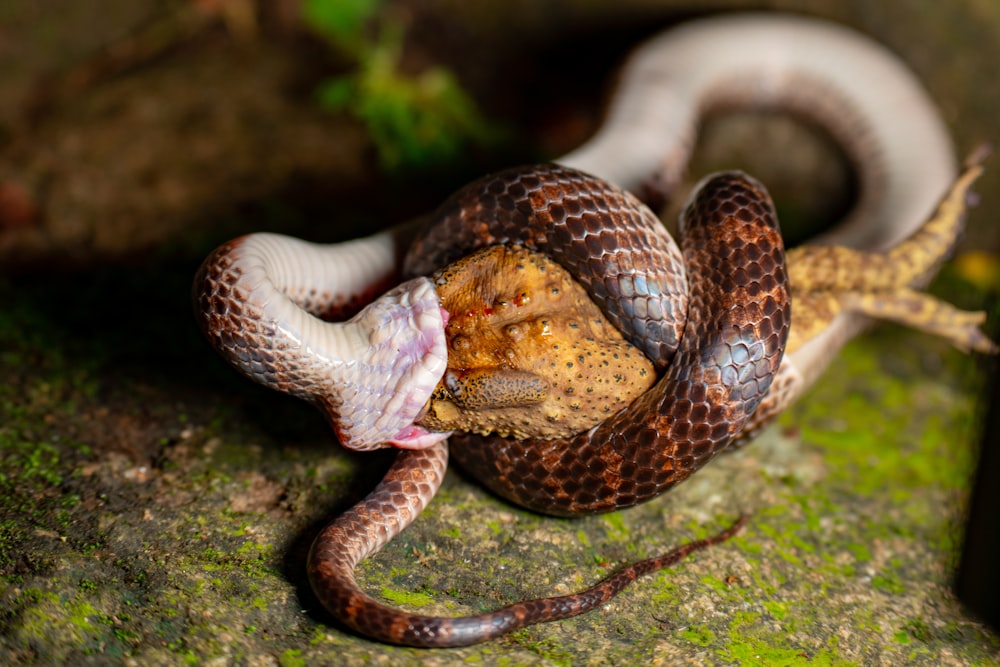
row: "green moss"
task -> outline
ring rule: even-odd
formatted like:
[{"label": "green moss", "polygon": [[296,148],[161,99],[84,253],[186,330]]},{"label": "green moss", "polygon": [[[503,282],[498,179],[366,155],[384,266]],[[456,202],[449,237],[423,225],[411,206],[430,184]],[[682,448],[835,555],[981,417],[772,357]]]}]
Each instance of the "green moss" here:
[{"label": "green moss", "polygon": [[677,633],[679,637],[699,647],[706,647],[716,643],[717,639],[715,633],[705,625],[693,625]]},{"label": "green moss", "polygon": [[929,642],[934,639],[933,633],[930,627],[924,620],[915,618],[907,621],[904,625],[904,629],[910,637],[917,641],[924,642]]},{"label": "green moss", "polygon": [[19,623],[13,636],[20,642],[42,645],[52,645],[53,640],[58,639],[60,655],[65,655],[72,650],[90,652],[97,648],[102,637],[114,635],[105,633],[100,625],[111,625],[110,618],[88,601],[79,597],[65,599],[53,592],[34,588],[23,591],[14,601],[14,606],[18,611]]},{"label": "green moss", "polygon": [[751,612],[737,612],[733,615],[729,628],[728,641],[724,649],[718,650],[718,654],[724,661],[744,665],[765,665],[769,666],[816,665],[831,666],[852,664],[840,659],[836,651],[832,649],[814,652],[809,652],[795,645],[785,633],[764,630],[758,615]]},{"label": "green moss", "polygon": [[842,548],[850,552],[855,559],[860,562],[866,562],[872,559],[871,551],[867,544],[849,542],[841,545]]},{"label": "green moss", "polygon": [[68,613],[68,621],[86,632],[92,632],[96,629],[93,622],[99,615],[98,610],[88,602],[80,600],[76,600],[71,602],[66,603],[65,607]]},{"label": "green moss", "polygon": [[[868,495],[890,493],[895,502],[908,503],[919,490],[929,487],[960,489],[967,483],[973,462],[971,448],[954,446],[954,441],[969,442],[972,438],[974,402],[968,397],[950,396],[951,414],[929,414],[918,420],[914,419],[928,393],[941,391],[932,379],[918,373],[901,375],[883,368],[885,346],[872,336],[853,341],[844,349],[830,373],[835,376],[829,382],[821,383],[782,420],[801,429],[803,442],[822,450],[832,481],[850,486],[856,492]],[[830,393],[834,387],[852,386],[856,387],[837,401]],[[919,363],[919,359],[905,354],[895,362]],[[836,414],[830,414],[827,406],[835,399],[838,406]],[[892,336],[907,337],[917,335],[894,330]]]},{"label": "green moss", "polygon": [[877,589],[887,593],[896,594],[902,594],[905,590],[905,586],[896,576],[890,573],[877,575],[872,578],[872,586]]},{"label": "green moss", "polygon": [[712,588],[717,592],[722,593],[727,593],[730,587],[724,582],[713,576],[703,576],[700,580],[702,584]]},{"label": "green moss", "polygon": [[308,663],[302,656],[302,651],[297,649],[286,649],[279,657],[278,662],[281,667],[305,667]]},{"label": "green moss", "polygon": [[[263,565],[273,557],[274,547],[272,544],[260,543],[254,540],[249,540],[240,545],[235,554],[247,565],[256,564]],[[245,529],[232,532],[234,537],[238,537],[246,535]]]},{"label": "green moss", "polygon": [[382,597],[395,604],[408,606],[418,608],[429,605],[435,602],[433,597],[425,593],[409,591],[401,591],[393,589],[384,586],[381,590]]},{"label": "green moss", "polygon": [[526,646],[530,651],[543,659],[546,663],[558,666],[565,666],[572,665],[575,657],[573,653],[559,643],[553,640],[541,640],[527,643]]},{"label": "green moss", "polygon": [[669,571],[662,571],[655,574],[651,580],[648,580],[648,585],[653,592],[651,600],[659,606],[668,607],[676,604],[679,600],[679,593],[678,586],[673,577]]},{"label": "green moss", "polygon": [[[322,106],[330,111],[346,111],[365,123],[375,146],[381,165],[389,171],[408,170],[451,163],[470,147],[496,146],[509,135],[493,123],[487,121],[450,70],[441,66],[429,67],[416,76],[405,72],[401,62],[405,21],[399,18],[380,0],[306,0],[303,7],[305,21],[337,49],[357,61],[357,71],[347,75],[329,79],[319,88],[318,97]],[[358,28],[369,23],[377,24],[376,36]]]},{"label": "green moss", "polygon": [[779,620],[785,620],[789,614],[788,606],[784,603],[775,601],[764,600],[763,605],[773,617]]},{"label": "green moss", "polygon": [[602,515],[602,521],[606,524],[607,528],[606,534],[611,541],[619,543],[633,544],[633,538],[629,529],[626,523],[622,512],[614,512],[608,514]]}]

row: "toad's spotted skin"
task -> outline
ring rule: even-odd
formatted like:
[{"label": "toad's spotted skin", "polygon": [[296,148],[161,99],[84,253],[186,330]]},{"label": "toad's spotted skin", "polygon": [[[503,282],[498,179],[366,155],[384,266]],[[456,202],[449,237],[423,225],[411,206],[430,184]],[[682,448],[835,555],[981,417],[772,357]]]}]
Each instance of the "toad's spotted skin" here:
[{"label": "toad's spotted skin", "polygon": [[431,431],[458,430],[520,438],[533,437],[566,438],[594,426],[625,407],[654,383],[656,375],[652,364],[613,327],[566,270],[544,256],[520,246],[493,246],[474,253],[436,273],[432,279],[450,317],[446,330],[448,345],[448,369],[432,396],[428,414],[417,423]]}]

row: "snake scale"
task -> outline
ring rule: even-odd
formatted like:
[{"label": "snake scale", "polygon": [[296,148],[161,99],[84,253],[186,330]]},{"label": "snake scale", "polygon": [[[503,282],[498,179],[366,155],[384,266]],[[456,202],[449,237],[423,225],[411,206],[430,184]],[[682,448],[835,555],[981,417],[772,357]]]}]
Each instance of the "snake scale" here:
[{"label": "snake scale", "polygon": [[[580,594],[516,603],[495,612],[463,618],[422,617],[381,604],[358,588],[353,569],[414,520],[434,495],[447,468],[449,435],[454,457],[493,491],[539,512],[565,516],[611,510],[641,502],[680,482],[735,439],[748,437],[812,383],[841,345],[876,316],[907,321],[973,349],[994,350],[978,330],[980,315],[961,313],[918,293],[960,232],[968,191],[980,168],[973,163],[949,192],[956,170],[947,134],[920,84],[888,52],[849,31],[799,17],[736,15],[694,22],[655,38],[629,59],[601,130],[585,145],[551,165],[502,172],[466,187],[445,203],[422,233],[408,225],[329,249],[274,235],[250,235],[225,244],[207,259],[194,282],[200,324],[215,348],[249,377],[312,401],[326,414],[343,444],[362,450],[392,444],[404,449],[375,491],[320,532],[309,557],[308,574],[317,596],[338,620],[366,636],[392,643],[431,647],[477,643],[529,624],[572,616],[601,604],[642,573],[657,569],[735,533],[743,519],[718,535],[629,567]],[[426,275],[479,247],[518,243],[549,254],[576,278],[613,324],[648,355],[661,375],[653,388],[595,428],[565,440],[517,439],[430,432],[415,423],[447,366],[446,313]],[[761,184],[735,171],[707,178],[692,197],[684,215],[682,247],[679,251],[651,212],[625,191],[675,187],[692,148],[699,117],[710,109],[735,105],[789,108],[825,126],[857,164],[861,186],[856,212],[823,240],[857,248],[812,248],[786,261],[772,205]],[[360,301],[405,278],[346,324],[322,321],[346,301]],[[795,292],[813,281],[798,268],[812,262],[834,278],[810,291]],[[853,280],[877,264],[887,269],[870,283]]]}]

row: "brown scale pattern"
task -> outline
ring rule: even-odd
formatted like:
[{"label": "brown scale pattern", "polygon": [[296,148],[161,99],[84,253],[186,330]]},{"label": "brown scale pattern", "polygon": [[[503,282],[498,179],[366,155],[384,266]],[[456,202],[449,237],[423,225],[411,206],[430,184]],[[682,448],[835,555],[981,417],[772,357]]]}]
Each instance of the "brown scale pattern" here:
[{"label": "brown scale pattern", "polygon": [[312,361],[304,355],[294,356],[288,354],[275,330],[274,326],[263,318],[260,306],[251,302],[246,293],[238,286],[244,276],[232,257],[232,249],[242,244],[242,238],[237,238],[219,247],[203,262],[195,278],[193,297],[196,311],[201,314],[198,323],[207,339],[222,356],[235,366],[245,368],[244,372],[259,383],[313,402],[322,392],[315,382],[310,381],[311,374],[304,370]]},{"label": "brown scale pattern", "polygon": [[610,322],[649,357],[658,369],[664,369],[677,349],[687,312],[688,295],[684,265],[677,246],[655,215],[632,195],[600,179],[557,165],[544,165],[527,168],[516,168],[481,179],[458,191],[438,209],[430,226],[413,242],[403,266],[407,277],[428,275],[478,249],[495,245],[521,245],[546,255],[565,268],[582,285]]},{"label": "brown scale pattern", "polygon": [[[492,490],[518,504],[542,513],[567,516],[613,510],[647,500],[686,478],[720,451],[738,434],[765,394],[780,363],[791,317],[783,246],[771,202],[763,187],[743,174],[722,174],[705,183],[684,213],[682,245],[685,265],[697,268],[688,276],[690,301],[686,326],[677,355],[653,389],[596,427],[567,440],[515,439],[457,434],[451,438],[452,457]],[[564,179],[568,170],[555,167]],[[509,172],[497,178],[518,178]]]},{"label": "brown scale pattern", "polygon": [[[682,219],[683,261],[658,240],[655,218],[633,199],[612,186],[572,170],[552,165],[510,171],[476,182],[449,200],[434,224],[414,246],[407,263],[409,273],[430,272],[478,248],[500,244],[520,244],[546,252],[580,281],[612,322],[665,371],[652,389],[599,425],[568,439],[519,439],[457,435],[450,440],[453,456],[489,488],[517,503],[543,513],[567,516],[611,510],[644,501],[680,482],[729,445],[767,393],[780,364],[791,318],[783,248],[772,204],[762,185],[740,173],[720,174],[702,184]],[[379,548],[422,509],[422,500],[411,497],[405,485],[417,484],[429,468],[443,473],[446,448],[441,445],[401,455],[378,489],[324,530],[313,545],[308,574],[318,597],[337,618],[367,636],[384,641],[417,646],[457,646],[480,642],[534,623],[565,618],[599,606],[641,574],[667,566],[694,551],[728,538],[742,525],[742,520],[717,536],[680,547],[671,554],[637,563],[579,594],[521,602],[487,614],[458,618],[423,617],[381,605],[361,591],[354,580],[353,566]],[[636,273],[649,257],[664,259],[657,278],[642,284]],[[670,275],[684,283],[683,263],[691,269],[690,285],[682,290],[659,280]]]}]

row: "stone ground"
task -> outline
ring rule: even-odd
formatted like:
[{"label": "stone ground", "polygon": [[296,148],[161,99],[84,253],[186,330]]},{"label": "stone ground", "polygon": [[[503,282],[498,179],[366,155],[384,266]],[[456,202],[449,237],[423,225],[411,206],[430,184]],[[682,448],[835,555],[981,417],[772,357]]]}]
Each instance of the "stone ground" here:
[{"label": "stone ground", "polygon": [[[612,15],[601,3],[553,3],[549,13],[528,2],[492,14],[440,0],[415,11],[416,3],[393,3],[412,17],[415,64],[447,55],[482,104],[521,129],[524,145],[406,181],[378,174],[367,135],[358,123],[318,112],[307,93],[315,75],[293,29],[246,31],[238,21],[207,29],[146,62],[76,90],[62,80],[38,110],[25,115],[23,103],[41,72],[71,69],[156,9],[208,7],[212,4],[111,2],[100,19],[71,3],[49,24],[17,4],[0,4],[0,52],[17,64],[2,83],[0,148],[0,493],[0,656],[5,664],[265,665],[346,664],[733,664],[1000,665],[1000,638],[965,611],[952,592],[989,364],[917,333],[885,326],[850,344],[816,388],[750,447],[718,460],[670,494],[628,511],[577,520],[545,518],[508,506],[452,470],[439,496],[417,523],[361,569],[366,588],[395,604],[426,613],[469,614],[527,597],[576,591],[626,563],[716,531],[744,511],[751,523],[736,539],[641,581],[599,611],[470,648],[424,651],[383,646],[348,634],[320,610],[303,577],[306,549],[324,522],[368,492],[388,464],[386,456],[345,454],[311,408],[243,381],[214,356],[195,329],[188,298],[191,275],[213,245],[239,233],[270,228],[324,240],[346,238],[426,210],[473,172],[564,150],[593,126],[588,99],[536,93],[551,72],[532,72],[518,100],[499,101],[487,84],[501,60],[480,37],[513,24],[529,53],[564,57],[565,48],[606,27],[622,39],[678,17],[672,2],[623,2]],[[969,82],[995,73],[1000,18],[981,2],[953,3],[936,19],[924,10],[801,2],[776,5],[814,11],[863,26],[906,54],[940,99],[962,149],[995,137],[999,90]],[[991,164],[963,251],[932,288],[965,307],[995,307],[1000,170]],[[370,194],[388,183],[398,193],[361,208]],[[474,42],[472,56],[457,58],[456,48]],[[535,103],[542,120],[525,121]]]}]

